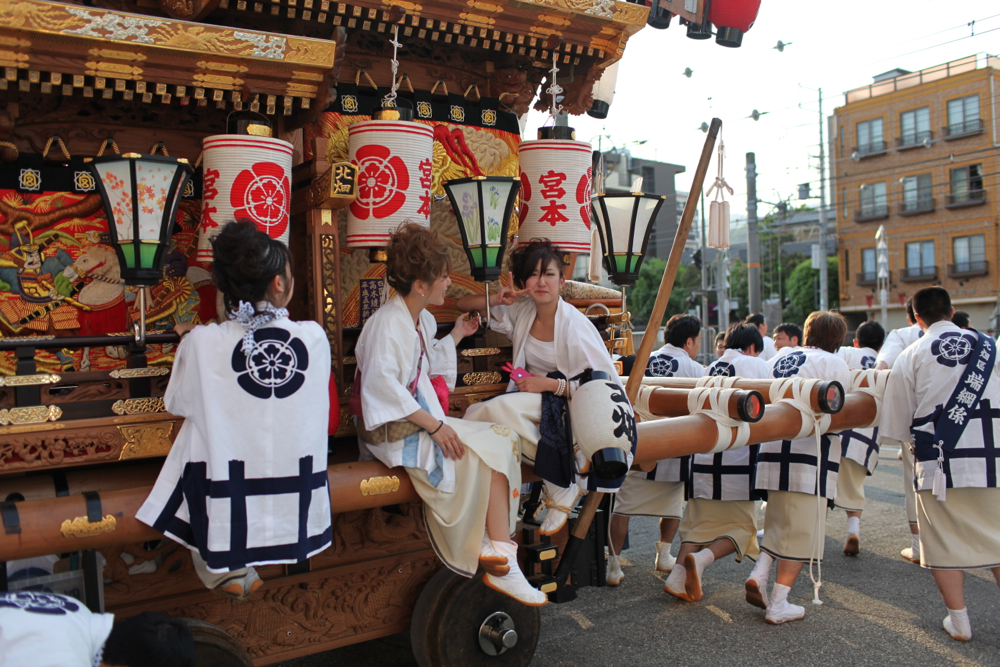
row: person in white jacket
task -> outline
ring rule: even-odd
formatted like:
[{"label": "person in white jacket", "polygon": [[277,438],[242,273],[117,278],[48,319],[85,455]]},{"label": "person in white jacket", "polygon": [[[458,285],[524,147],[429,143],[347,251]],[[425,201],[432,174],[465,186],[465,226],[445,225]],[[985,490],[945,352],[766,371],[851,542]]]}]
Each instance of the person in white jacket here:
[{"label": "person in white jacket", "polygon": [[760,332],[763,339],[763,348],[759,356],[762,361],[768,362],[777,355],[777,351],[774,342],[768,335],[768,325],[762,313],[755,313],[748,316],[744,321],[745,324],[750,324],[757,327]]}]

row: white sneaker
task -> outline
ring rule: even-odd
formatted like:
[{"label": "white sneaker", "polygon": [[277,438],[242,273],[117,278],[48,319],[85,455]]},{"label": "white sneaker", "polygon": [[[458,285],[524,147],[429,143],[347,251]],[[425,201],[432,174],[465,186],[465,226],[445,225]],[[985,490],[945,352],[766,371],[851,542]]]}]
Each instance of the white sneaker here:
[{"label": "white sneaker", "polygon": [[620,585],[624,577],[620,564],[619,556],[615,555],[611,555],[607,561],[606,578],[607,585],[612,586],[616,586]]},{"label": "white sneaker", "polygon": [[782,624],[787,622],[799,620],[804,617],[804,607],[792,604],[785,600],[774,603],[768,607],[765,617],[766,622],[773,624]]},{"label": "white sneaker", "polygon": [[670,553],[671,543],[667,543],[656,541],[657,553],[655,563],[655,570],[661,572],[671,572],[675,566],[676,562],[676,558]]},{"label": "white sneaker", "polygon": [[951,615],[950,614],[943,619],[943,626],[946,631],[954,640],[961,641],[969,641],[972,637],[971,625],[967,628],[961,628],[960,630],[956,630],[953,623]]},{"label": "white sneaker", "polygon": [[480,567],[486,572],[495,576],[501,577],[506,576],[509,572],[509,567],[507,558],[498,554],[494,548],[491,540],[484,534],[479,561]]},{"label": "white sneaker", "polygon": [[912,548],[907,548],[901,550],[900,555],[905,559],[911,562],[919,564],[920,562],[920,553]]},{"label": "white sneaker", "polygon": [[684,565],[675,565],[671,574],[667,577],[664,587],[664,591],[680,599],[687,601],[692,601],[685,588],[685,583],[687,574]]},{"label": "white sneaker", "polygon": [[492,546],[499,555],[506,558],[509,565],[509,573],[504,576],[496,576],[487,572],[483,578],[483,583],[491,588],[511,597],[528,606],[544,606],[547,602],[547,595],[530,585],[518,566],[516,557],[517,545],[512,542],[499,542],[493,541]]},{"label": "white sneaker", "polygon": [[580,486],[573,482],[569,487],[565,488],[546,482],[545,489],[548,497],[544,504],[547,510],[539,531],[542,535],[549,536],[555,534],[563,527],[581,494]]}]

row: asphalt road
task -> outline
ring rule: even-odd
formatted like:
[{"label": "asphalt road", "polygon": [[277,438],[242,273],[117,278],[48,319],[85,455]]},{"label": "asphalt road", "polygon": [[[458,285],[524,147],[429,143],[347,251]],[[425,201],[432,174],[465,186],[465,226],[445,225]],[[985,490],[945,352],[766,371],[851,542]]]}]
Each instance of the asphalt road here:
[{"label": "asphalt road", "polygon": [[[625,552],[624,581],[620,587],[582,588],[576,601],[561,605],[549,604],[542,611],[542,636],[532,664],[547,667],[634,665],[765,665],[769,667],[815,665],[1000,665],[1000,592],[989,570],[967,572],[966,593],[974,637],[969,643],[955,642],[940,626],[947,612],[928,571],[900,558],[898,551],[910,543],[905,520],[901,462],[887,450],[867,486],[868,508],[862,518],[860,557],[850,558],[842,554],[847,519],[842,511],[831,512],[828,523],[820,607],[811,603],[812,587],[805,569],[791,592],[790,601],[806,606],[806,618],[777,627],[764,623],[764,611],[745,603],[743,584],[753,564],[726,559],[710,566],[703,577],[704,599],[694,604],[681,601],[661,591],[664,577],[653,571],[658,526],[655,519],[632,519],[631,549]],[[415,665],[406,633],[284,663],[282,667],[408,667]]]}]

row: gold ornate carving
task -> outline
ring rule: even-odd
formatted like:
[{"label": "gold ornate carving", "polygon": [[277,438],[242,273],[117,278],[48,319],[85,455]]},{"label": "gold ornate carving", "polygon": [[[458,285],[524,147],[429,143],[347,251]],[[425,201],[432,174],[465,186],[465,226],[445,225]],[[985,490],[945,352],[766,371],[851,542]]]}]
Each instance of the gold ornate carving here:
[{"label": "gold ornate carving", "polygon": [[143,368],[119,369],[111,371],[110,376],[116,379],[125,379],[151,377],[166,375],[170,373],[170,368],[166,367],[147,367]]},{"label": "gold ornate carving", "polygon": [[491,384],[496,384],[501,382],[502,377],[499,372],[473,372],[471,373],[466,373],[463,377],[463,382],[467,385],[471,386]]},{"label": "gold ornate carving", "polygon": [[43,406],[17,407],[4,410],[0,410],[0,425],[7,426],[7,425],[34,424],[42,423],[50,421],[57,421],[62,415],[62,410],[56,405]]},{"label": "gold ornate carving", "polygon": [[130,415],[147,413],[164,412],[165,407],[163,398],[157,398],[150,397],[146,398],[127,399],[116,401],[112,407],[112,411],[118,415]]},{"label": "gold ornate carving", "polygon": [[364,480],[360,483],[360,490],[362,495],[368,496],[380,495],[397,492],[400,486],[400,482],[398,476],[384,476],[380,477],[375,477]]},{"label": "gold ornate carving", "polygon": [[489,348],[476,348],[461,350],[461,355],[465,357],[473,357],[495,355],[501,352],[500,348],[491,347]]},{"label": "gold ornate carving", "polygon": [[61,382],[61,377],[56,374],[35,374],[33,375],[0,376],[0,386],[5,386],[10,387],[55,384]]},{"label": "gold ornate carving", "polygon": [[118,460],[163,456],[170,452],[171,444],[170,436],[175,422],[168,422],[156,422],[144,424],[122,425],[117,427],[125,443]]},{"label": "gold ornate carving", "polygon": [[70,519],[64,520],[61,526],[61,532],[64,538],[75,538],[90,537],[114,531],[116,528],[116,520],[113,515],[107,514],[101,521],[97,522],[91,523],[86,516],[81,516],[71,520]]},{"label": "gold ornate carving", "polygon": [[82,429],[66,432],[60,429],[66,423],[46,424],[6,427],[0,437],[0,471],[28,470],[41,468],[58,467],[68,463],[84,462],[89,463],[115,459],[122,440],[116,429],[109,427]]},{"label": "gold ornate carving", "polygon": [[353,356],[343,357],[342,363],[345,365],[357,365],[357,358]]}]

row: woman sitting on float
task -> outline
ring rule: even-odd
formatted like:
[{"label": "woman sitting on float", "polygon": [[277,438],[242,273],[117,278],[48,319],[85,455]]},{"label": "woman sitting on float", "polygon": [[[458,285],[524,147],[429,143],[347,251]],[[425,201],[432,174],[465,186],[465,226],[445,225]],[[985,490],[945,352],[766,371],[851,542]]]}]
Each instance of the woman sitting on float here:
[{"label": "woman sitting on float", "polygon": [[547,602],[546,595],[531,586],[518,567],[515,544],[509,540],[516,526],[518,506],[516,500],[521,483],[518,436],[508,428],[492,424],[467,422],[447,416],[447,396],[457,379],[456,343],[478,330],[478,317],[460,316],[450,334],[436,340],[437,322],[426,306],[443,304],[450,283],[448,252],[438,233],[416,224],[405,224],[392,235],[388,249],[387,280],[397,293],[366,322],[356,347],[358,370],[352,399],[363,457],[370,455],[390,467],[404,466],[424,504],[425,519],[435,551],[449,569],[471,578],[481,563],[486,573],[483,583],[528,605],[541,606]]},{"label": "woman sitting on float", "polygon": [[[514,371],[506,394],[468,407],[465,419],[501,423],[514,429],[521,438],[521,456],[544,481],[547,511],[539,532],[551,536],[563,526],[582,492],[577,474],[588,475],[588,491],[615,492],[620,487],[635,450],[634,416],[607,348],[595,326],[574,307],[559,297],[565,281],[563,274],[564,253],[546,239],[534,239],[517,247],[510,256],[510,284],[491,297],[491,328],[512,339]],[[590,377],[607,379],[610,386],[587,410],[573,410],[573,424],[568,418],[574,395]],[[468,295],[457,302],[460,311],[486,310],[486,296]],[[574,432],[587,434],[589,451],[598,451],[597,457],[590,462],[575,444]],[[592,462],[600,463],[603,456],[620,457],[589,474]],[[613,447],[615,438],[626,440],[625,451]],[[582,421],[597,420],[597,429],[583,428]],[[602,444],[612,445],[610,449],[601,449]]]}]

